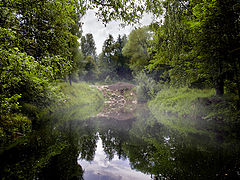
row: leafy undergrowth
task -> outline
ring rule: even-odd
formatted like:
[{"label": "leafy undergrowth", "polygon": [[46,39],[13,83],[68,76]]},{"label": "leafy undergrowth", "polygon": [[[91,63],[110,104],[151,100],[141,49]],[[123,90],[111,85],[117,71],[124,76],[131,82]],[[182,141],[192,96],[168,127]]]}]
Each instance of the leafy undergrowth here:
[{"label": "leafy undergrowth", "polygon": [[73,83],[71,87],[68,83],[59,83],[59,86],[63,93],[65,94],[66,98],[63,102],[65,103],[57,108],[59,109],[56,110],[60,117],[62,116],[61,120],[62,119],[67,120],[74,119],[78,119],[80,120],[88,118],[95,115],[100,111],[101,111],[103,102],[104,102],[102,94],[94,87],[84,82],[80,82],[82,83]]},{"label": "leafy undergrowth", "polygon": [[197,89],[179,88],[180,89],[171,88],[161,90],[153,100],[148,103],[149,108],[156,118],[162,123],[174,129],[176,129],[182,132],[195,133],[207,133],[211,132],[226,133],[230,134],[234,136],[238,136],[237,132],[240,122],[240,111],[238,107],[238,103],[234,96],[226,95],[222,97],[215,96],[215,91],[210,89],[201,90]]},{"label": "leafy undergrowth", "polygon": [[[10,144],[16,141],[18,138],[23,137],[30,132],[31,132],[32,124],[31,120],[27,117],[21,114],[18,114],[14,113],[16,114],[4,115],[0,115],[0,146],[2,146]],[[0,147],[0,154],[2,150]]]}]

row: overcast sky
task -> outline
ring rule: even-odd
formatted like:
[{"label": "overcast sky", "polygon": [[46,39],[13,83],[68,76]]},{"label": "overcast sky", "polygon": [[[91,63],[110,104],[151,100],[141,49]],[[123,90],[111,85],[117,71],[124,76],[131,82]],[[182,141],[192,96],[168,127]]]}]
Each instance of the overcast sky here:
[{"label": "overcast sky", "polygon": [[[108,23],[106,27],[99,21],[97,19],[95,15],[95,11],[93,10],[89,10],[85,16],[83,18],[83,23],[84,23],[82,28],[83,30],[83,35],[87,34],[88,33],[92,33],[95,41],[97,50],[97,54],[100,54],[102,50],[102,46],[104,41],[105,41],[109,34],[112,34],[115,40],[120,33],[121,35],[125,34],[128,36],[130,32],[134,29],[135,26],[126,26],[125,28],[121,28],[119,25],[122,23],[119,21],[113,21],[109,23]],[[141,21],[141,24],[144,25],[149,25],[152,21],[152,19],[150,15],[145,15]]]}]

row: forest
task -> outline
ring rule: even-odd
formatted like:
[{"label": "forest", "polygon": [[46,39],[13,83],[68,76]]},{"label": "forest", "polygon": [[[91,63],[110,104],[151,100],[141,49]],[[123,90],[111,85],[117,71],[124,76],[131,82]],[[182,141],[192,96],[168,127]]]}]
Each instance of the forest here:
[{"label": "forest", "polygon": [[[204,133],[206,128],[214,132],[221,132],[239,139],[240,116],[240,0],[92,0],[0,0],[0,6],[0,147],[0,155],[7,149],[11,149],[24,136],[29,136],[42,124],[46,123],[42,117],[55,112],[62,108],[72,107],[80,103],[90,104],[99,96],[98,104],[104,103],[103,96],[94,90],[95,95],[87,93],[91,91],[91,86],[102,84],[110,85],[119,82],[135,84],[134,92],[139,103],[146,103],[151,112],[157,120],[179,132],[186,133]],[[96,17],[105,25],[111,21],[120,20],[126,24],[131,25],[138,23],[145,13],[153,14],[155,20],[149,25],[136,28],[128,35],[119,35],[116,39],[110,34],[105,40],[100,54],[96,54],[96,46],[93,34],[89,33],[83,35],[82,26],[82,19],[89,9],[97,9]],[[196,120],[211,123],[217,123],[218,125],[201,128],[197,125]],[[82,97],[74,101],[73,93],[79,93],[76,88],[82,88]],[[80,111],[87,117],[88,110],[83,106]],[[94,111],[102,105],[94,105]]]}]

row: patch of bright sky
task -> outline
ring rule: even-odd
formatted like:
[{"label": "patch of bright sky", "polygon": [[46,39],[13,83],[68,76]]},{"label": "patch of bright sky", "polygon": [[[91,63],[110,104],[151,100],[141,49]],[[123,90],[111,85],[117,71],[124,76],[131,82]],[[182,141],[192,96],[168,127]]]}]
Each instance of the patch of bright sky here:
[{"label": "patch of bright sky", "polygon": [[119,21],[112,21],[107,24],[106,27],[100,22],[102,21],[98,21],[97,17],[95,16],[96,10],[89,10],[83,18],[82,21],[84,23],[82,28],[83,30],[83,35],[87,34],[88,33],[92,33],[94,38],[97,50],[97,54],[100,54],[102,50],[102,46],[104,42],[107,38],[110,33],[113,37],[114,37],[115,41],[119,34],[122,35],[126,34],[128,36],[131,31],[136,27],[147,25],[151,24],[152,20],[152,16],[148,14],[145,14],[140,22],[142,24],[137,24],[133,26],[125,26],[125,28],[123,28],[119,25],[123,22]]},{"label": "patch of bright sky", "polygon": [[89,162],[88,161],[79,159],[78,162],[82,167],[84,170],[84,179],[91,180],[99,179],[104,180],[127,180],[131,179],[135,180],[142,180],[151,179],[150,175],[144,174],[138,171],[134,170],[130,167],[130,163],[128,159],[122,160],[123,159],[118,159],[118,157],[116,154],[114,157],[110,162],[107,157],[107,156],[104,151],[101,138],[100,137],[97,143],[97,146],[94,159],[93,161]]}]

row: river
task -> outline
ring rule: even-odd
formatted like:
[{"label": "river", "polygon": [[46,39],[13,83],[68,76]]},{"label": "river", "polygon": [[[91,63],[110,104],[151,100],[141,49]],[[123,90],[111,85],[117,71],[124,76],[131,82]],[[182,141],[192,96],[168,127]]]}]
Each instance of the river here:
[{"label": "river", "polygon": [[239,179],[240,171],[240,156],[239,139],[233,139],[230,140],[219,132],[214,133],[184,133],[170,128],[155,119],[146,106],[140,105],[133,111],[131,116],[127,119],[120,119],[112,117],[94,117],[83,119],[76,109],[67,111],[63,110],[44,116],[40,123],[35,125],[33,133],[29,136],[20,137],[13,146],[5,147],[1,147],[0,160],[1,160],[0,175],[1,179],[65,179],[106,180],[125,180],[176,179]]}]

